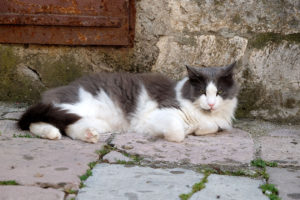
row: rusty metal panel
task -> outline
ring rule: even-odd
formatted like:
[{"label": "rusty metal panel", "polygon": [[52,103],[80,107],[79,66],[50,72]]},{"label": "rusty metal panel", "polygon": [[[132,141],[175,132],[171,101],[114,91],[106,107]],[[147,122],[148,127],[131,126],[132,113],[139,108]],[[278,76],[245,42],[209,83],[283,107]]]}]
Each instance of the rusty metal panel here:
[{"label": "rusty metal panel", "polygon": [[133,45],[135,21],[135,0],[46,0],[0,0],[0,43],[23,43],[46,44],[81,45],[125,45],[129,46]]}]

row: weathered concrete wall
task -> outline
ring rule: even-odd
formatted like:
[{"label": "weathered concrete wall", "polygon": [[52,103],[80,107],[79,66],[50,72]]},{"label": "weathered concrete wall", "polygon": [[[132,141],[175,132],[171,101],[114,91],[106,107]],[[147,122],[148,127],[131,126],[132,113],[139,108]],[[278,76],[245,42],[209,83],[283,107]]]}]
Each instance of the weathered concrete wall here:
[{"label": "weathered concrete wall", "polygon": [[135,44],[134,48],[94,47],[80,47],[25,45],[0,45],[0,100],[12,100],[32,102],[38,98],[40,92],[48,88],[64,84],[86,73],[102,71],[123,71],[137,72],[154,71],[162,73],[175,79],[179,79],[185,75],[184,64],[214,66],[228,64],[238,59],[237,76],[241,89],[240,94],[240,105],[237,113],[237,117],[252,117],[296,123],[300,123],[300,4],[299,0],[225,0],[137,0],[137,18]]}]

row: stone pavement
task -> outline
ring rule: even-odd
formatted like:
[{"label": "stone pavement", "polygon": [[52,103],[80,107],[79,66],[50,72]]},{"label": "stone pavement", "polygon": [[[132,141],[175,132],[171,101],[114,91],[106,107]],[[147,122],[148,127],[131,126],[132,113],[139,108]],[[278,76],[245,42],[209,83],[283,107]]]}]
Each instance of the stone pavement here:
[{"label": "stone pavement", "polygon": [[0,200],[52,199],[56,200],[71,199],[87,200],[102,199],[127,199],[131,200],[146,199],[189,199],[193,200],[200,199],[228,199],[241,200],[245,199],[254,200],[275,199],[291,200],[300,199],[300,126],[284,125],[278,125],[266,122],[246,120],[236,122],[233,130],[212,135],[204,136],[188,136],[183,143],[172,143],[159,138],[152,138],[142,135],[131,133],[103,135],[97,144],[90,144],[79,141],[75,141],[65,137],[61,140],[52,141],[38,138],[25,131],[21,131],[16,128],[16,121],[24,110],[24,105],[0,103]]}]

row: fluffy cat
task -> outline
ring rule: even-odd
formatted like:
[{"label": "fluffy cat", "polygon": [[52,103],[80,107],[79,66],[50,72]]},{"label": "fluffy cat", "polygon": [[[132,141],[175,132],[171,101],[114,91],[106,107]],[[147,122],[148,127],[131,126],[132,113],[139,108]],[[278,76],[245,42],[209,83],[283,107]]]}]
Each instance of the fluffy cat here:
[{"label": "fluffy cat", "polygon": [[237,105],[237,87],[233,78],[233,70],[235,63],[226,66],[203,68],[187,66],[188,76],[177,82],[171,80],[159,74],[101,73],[84,77],[73,82],[68,85],[46,91],[42,96],[41,102],[31,107],[23,114],[18,123],[19,127],[43,138],[54,139],[61,139],[61,134],[65,134],[73,139],[79,139],[87,142],[96,143],[100,134],[108,132],[121,132],[130,131],[157,136],[163,136],[166,140],[174,142],[182,142],[187,134],[203,135],[211,133],[215,133],[219,130],[230,129],[235,109]]}]

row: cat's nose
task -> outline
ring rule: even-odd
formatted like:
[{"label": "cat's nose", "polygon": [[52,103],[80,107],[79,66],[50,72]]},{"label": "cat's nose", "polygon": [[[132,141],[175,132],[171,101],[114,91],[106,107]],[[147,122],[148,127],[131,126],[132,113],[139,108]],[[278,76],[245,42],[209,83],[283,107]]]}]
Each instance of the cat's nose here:
[{"label": "cat's nose", "polygon": [[212,110],[212,108],[213,108],[215,104],[213,103],[208,103],[208,104]]}]

